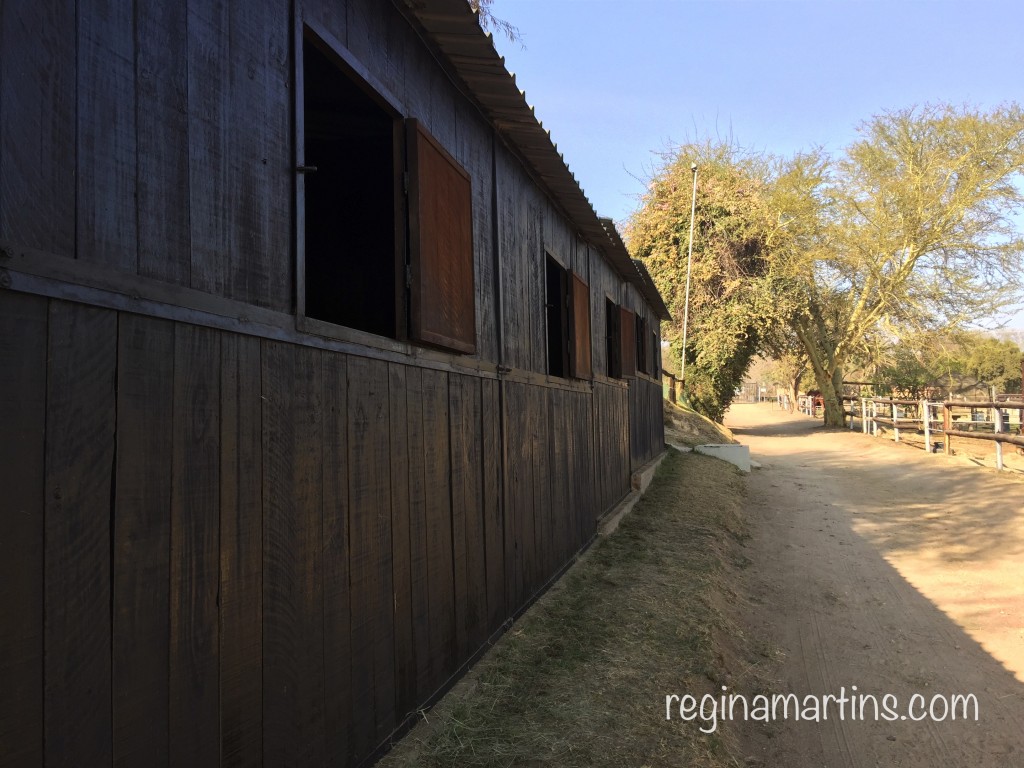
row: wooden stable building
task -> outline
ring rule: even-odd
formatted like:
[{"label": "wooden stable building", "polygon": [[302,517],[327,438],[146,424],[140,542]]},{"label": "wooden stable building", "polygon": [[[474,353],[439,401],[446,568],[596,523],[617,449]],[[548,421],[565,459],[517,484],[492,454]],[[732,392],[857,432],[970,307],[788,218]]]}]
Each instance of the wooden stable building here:
[{"label": "wooden stable building", "polygon": [[659,322],[669,317],[648,275],[631,260],[612,223],[598,217],[463,0],[78,0],[9,0],[0,7],[0,733],[0,765],[360,765],[368,762],[456,678],[593,539],[597,519],[628,493],[631,473],[663,451]]}]

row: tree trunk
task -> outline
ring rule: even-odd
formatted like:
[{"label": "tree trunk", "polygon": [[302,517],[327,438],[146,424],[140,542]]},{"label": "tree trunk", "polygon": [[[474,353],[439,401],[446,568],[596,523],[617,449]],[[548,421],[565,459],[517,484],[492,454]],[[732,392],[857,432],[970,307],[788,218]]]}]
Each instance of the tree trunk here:
[{"label": "tree trunk", "polygon": [[846,415],[842,400],[843,389],[842,382],[843,377],[841,367],[837,366],[827,381],[827,387],[822,387],[822,393],[825,407],[824,420],[824,426],[828,428],[845,428]]},{"label": "tree trunk", "polygon": [[788,406],[787,410],[792,415],[795,411],[799,388],[800,373],[798,373],[795,377],[791,378],[787,383]]},{"label": "tree trunk", "polygon": [[828,428],[845,428],[845,413],[841,398],[843,392],[842,385],[842,367],[837,367],[830,374],[826,371],[819,371],[815,366],[814,371],[816,383],[821,392],[824,405],[824,426]]}]

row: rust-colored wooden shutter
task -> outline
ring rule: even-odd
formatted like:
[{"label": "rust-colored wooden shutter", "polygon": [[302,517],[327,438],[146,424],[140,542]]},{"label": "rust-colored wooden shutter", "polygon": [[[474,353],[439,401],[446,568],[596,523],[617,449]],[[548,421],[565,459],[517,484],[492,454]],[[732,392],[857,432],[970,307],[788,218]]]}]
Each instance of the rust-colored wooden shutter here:
[{"label": "rust-colored wooden shutter", "polygon": [[475,303],[471,180],[469,175],[415,119],[407,121],[407,140],[409,177],[410,245],[410,335],[415,340],[462,353],[473,353],[475,349]]},{"label": "rust-colored wooden shutter", "polygon": [[620,356],[621,376],[626,377],[636,375],[636,350],[635,315],[632,311],[625,308],[620,308],[620,334],[621,352]]},{"label": "rust-colored wooden shutter", "polygon": [[645,343],[646,335],[646,320],[641,316],[636,314],[635,321],[635,339],[636,361],[636,372],[648,373]]},{"label": "rust-colored wooden shutter", "polygon": [[571,374],[574,378],[592,379],[590,304],[589,286],[576,274],[572,272],[572,278],[570,282],[572,323],[573,337],[572,341]]}]

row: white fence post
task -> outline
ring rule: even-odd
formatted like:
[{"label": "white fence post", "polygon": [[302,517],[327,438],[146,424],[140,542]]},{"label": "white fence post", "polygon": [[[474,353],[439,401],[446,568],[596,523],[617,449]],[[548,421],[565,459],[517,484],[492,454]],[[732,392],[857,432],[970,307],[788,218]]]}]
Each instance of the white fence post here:
[{"label": "white fence post", "polygon": [[[998,435],[1003,432],[1003,417],[1002,410],[997,407],[994,410],[994,433]],[[997,470],[1001,471],[1003,468],[1003,456],[1002,443],[996,440],[996,460]]]},{"label": "white fence post", "polygon": [[861,409],[862,431],[863,434],[868,434],[867,404],[867,399],[863,397],[861,399]]},{"label": "white fence post", "polygon": [[930,411],[927,400],[923,399],[920,406],[921,410],[923,433],[924,431],[925,448],[926,452],[931,453],[932,449],[930,433]]},{"label": "white fence post", "polygon": [[894,438],[894,442],[899,442],[898,412],[898,407],[896,402],[892,402],[892,414],[893,424]]}]

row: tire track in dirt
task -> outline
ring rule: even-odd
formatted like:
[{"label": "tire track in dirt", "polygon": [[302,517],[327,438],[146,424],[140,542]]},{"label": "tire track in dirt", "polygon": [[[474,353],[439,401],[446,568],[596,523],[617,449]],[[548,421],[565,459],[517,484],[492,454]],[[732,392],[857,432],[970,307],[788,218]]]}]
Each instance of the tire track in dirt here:
[{"label": "tire track in dirt", "polygon": [[749,477],[748,510],[752,527],[745,586],[751,601],[738,623],[780,652],[770,693],[825,696],[856,685],[860,694],[898,696],[900,717],[913,695],[975,694],[978,700],[979,720],[946,722],[834,718],[821,722],[732,723],[754,765],[787,767],[961,766],[973,768],[1024,766],[1024,483],[1017,479],[854,433],[823,431],[817,421],[760,406],[735,406],[725,421],[763,466]]}]

